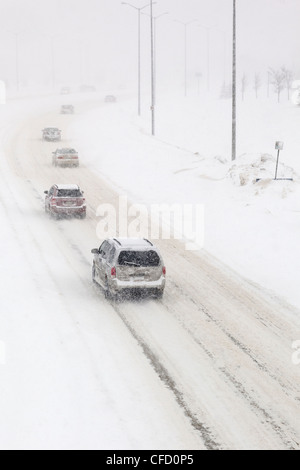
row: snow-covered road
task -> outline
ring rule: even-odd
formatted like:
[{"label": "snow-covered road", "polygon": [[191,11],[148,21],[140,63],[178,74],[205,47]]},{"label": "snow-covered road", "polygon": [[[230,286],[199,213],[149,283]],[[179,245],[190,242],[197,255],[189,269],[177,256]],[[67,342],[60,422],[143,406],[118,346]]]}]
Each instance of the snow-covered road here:
[{"label": "snow-covered road", "polygon": [[[51,125],[58,125],[64,133],[77,116],[62,116],[48,106],[50,110],[25,117],[2,129],[1,171],[0,176],[1,243],[3,248],[0,338],[7,345],[6,365],[0,367],[0,448],[207,449],[300,449],[299,390],[299,368],[292,363],[292,344],[300,330],[298,311],[242,278],[204,251],[198,255],[185,251],[183,244],[174,240],[158,242],[167,266],[168,284],[164,301],[143,300],[139,302],[107,303],[101,291],[91,283],[91,249],[100,243],[96,236],[96,209],[101,202],[117,203],[118,193],[95,173],[83,165],[76,170],[51,167],[51,152],[58,145],[42,142],[41,128]],[[87,220],[49,220],[43,211],[43,193],[54,183],[77,183],[84,189],[88,205]],[[93,106],[103,106],[102,102],[76,104],[77,112],[82,114]],[[76,142],[63,141],[64,145],[76,146]]]}]

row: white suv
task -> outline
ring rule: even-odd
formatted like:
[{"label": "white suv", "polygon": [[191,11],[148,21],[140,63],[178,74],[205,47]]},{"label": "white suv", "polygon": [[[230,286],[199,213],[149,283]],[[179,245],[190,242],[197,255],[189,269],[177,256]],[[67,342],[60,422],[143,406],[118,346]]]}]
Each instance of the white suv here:
[{"label": "white suv", "polygon": [[49,128],[44,128],[42,131],[43,134],[42,135],[43,140],[48,141],[60,141],[61,139],[61,130],[57,128],[51,127],[47,127]]},{"label": "white suv", "polygon": [[93,281],[97,283],[104,289],[106,297],[112,297],[129,292],[144,292],[157,298],[162,298],[164,292],[166,281],[166,269],[162,258],[158,250],[150,241],[145,239],[126,238],[115,238],[105,240],[99,248],[91,250],[94,255],[92,273]]}]

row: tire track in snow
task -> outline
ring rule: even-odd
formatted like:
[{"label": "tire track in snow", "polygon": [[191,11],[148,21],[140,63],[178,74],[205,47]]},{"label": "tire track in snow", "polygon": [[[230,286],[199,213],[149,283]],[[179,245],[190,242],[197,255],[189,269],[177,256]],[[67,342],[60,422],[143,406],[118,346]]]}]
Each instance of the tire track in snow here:
[{"label": "tire track in snow", "polygon": [[[224,367],[218,367],[218,369],[232,384],[238,392],[249,404],[255,411],[273,430],[279,436],[285,447],[291,450],[298,450],[300,443],[296,441],[297,437],[294,430],[290,429],[289,424],[285,422],[278,423],[274,417],[263,407],[257,402],[256,398],[251,395],[246,389],[228,369]],[[220,325],[217,322],[203,307],[199,307],[194,301],[193,299],[188,299],[200,310],[208,317],[210,321],[214,322],[221,330],[243,353],[247,354],[252,361],[264,372],[268,374],[272,379],[277,380],[277,377],[270,373],[265,365],[261,366],[259,362],[255,359],[250,351]],[[212,352],[201,342],[190,328],[186,325],[182,323],[182,327],[186,330],[193,340],[205,353],[213,362],[215,362],[215,358]],[[294,439],[292,444],[291,438],[286,438],[286,432],[283,428],[283,426],[289,431],[289,435],[293,435]],[[164,307],[172,314],[176,313],[163,301]],[[285,389],[284,390],[288,397],[289,395]]]},{"label": "tire track in snow", "polygon": [[[235,345],[252,360],[255,365],[262,371],[279,384],[284,392],[289,396],[287,388],[286,383],[282,381],[279,377],[274,374],[268,369],[267,365],[260,361],[248,347],[239,340],[222,325],[221,322],[210,313],[205,306],[198,303],[191,297],[189,297],[181,287],[173,281],[173,286],[185,297],[202,313],[222,331],[230,340]],[[170,310],[168,305],[165,303],[165,307]],[[169,282],[172,283],[171,279]]]},{"label": "tire track in snow", "polygon": [[111,304],[115,311],[122,320],[129,331],[141,347],[145,355],[149,360],[151,365],[161,380],[173,394],[178,404],[183,410],[185,414],[189,419],[195,430],[199,432],[207,450],[221,450],[221,445],[216,440],[211,431],[205,424],[200,422],[194,413],[186,402],[183,391],[182,393],[178,386],[167,369],[161,362],[159,358],[141,336],[136,331],[131,323],[127,320],[126,316],[119,307],[112,303]]}]

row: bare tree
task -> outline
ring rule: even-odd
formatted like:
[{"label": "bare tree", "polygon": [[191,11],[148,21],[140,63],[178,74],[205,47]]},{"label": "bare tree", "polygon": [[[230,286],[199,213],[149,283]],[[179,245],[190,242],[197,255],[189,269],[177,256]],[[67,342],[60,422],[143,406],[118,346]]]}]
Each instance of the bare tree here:
[{"label": "bare tree", "polygon": [[256,100],[258,97],[258,91],[262,84],[261,80],[260,75],[256,73],[254,79],[254,88],[256,96]]},{"label": "bare tree", "polygon": [[244,73],[241,79],[241,88],[242,96],[242,100],[244,100],[244,97],[247,85],[248,84],[246,74]]},{"label": "bare tree", "polygon": [[278,101],[279,103],[280,101],[280,97],[281,93],[285,86],[285,75],[282,70],[282,68],[278,70],[271,69],[269,70],[270,74],[270,83],[274,86],[274,90],[277,95]]},{"label": "bare tree", "polygon": [[287,69],[284,67],[282,67],[282,72],[284,76],[285,85],[287,89],[288,99],[289,101],[290,97],[290,90],[292,85],[293,77],[293,73],[292,71]]}]

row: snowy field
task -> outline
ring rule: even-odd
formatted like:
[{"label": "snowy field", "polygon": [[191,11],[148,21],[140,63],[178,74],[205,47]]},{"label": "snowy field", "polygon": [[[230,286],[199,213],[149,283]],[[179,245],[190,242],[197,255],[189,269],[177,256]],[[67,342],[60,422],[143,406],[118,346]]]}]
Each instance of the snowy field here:
[{"label": "snowy field", "polygon": [[[14,101],[1,108],[0,189],[0,211],[2,256],[0,338],[6,352],[0,361],[0,449],[299,449],[299,367],[292,363],[292,343],[300,338],[299,309],[299,183],[299,110],[287,102],[279,106],[274,102],[245,102],[240,105],[238,159],[234,166],[230,161],[230,106],[228,101],[214,100],[206,102],[197,97],[174,103],[167,96],[157,105],[157,137],[150,137],[148,119],[136,117],[134,98],[118,94],[116,104],[104,103],[104,95],[68,96],[76,110],[75,116],[61,116],[58,109],[67,99],[61,97]],[[200,253],[186,252],[179,241],[159,241],[167,265],[168,285],[163,301],[109,303],[91,281],[91,249],[100,244],[96,234],[97,220],[96,211],[100,203],[115,203],[119,194],[126,194],[133,203],[197,203],[205,205],[205,247]],[[43,192],[55,183],[78,183],[86,193],[88,216],[86,220],[49,220],[43,212]],[[78,170],[51,167],[51,152],[58,145],[41,141],[41,128],[54,125],[62,128],[64,144],[78,149],[82,165]],[[294,182],[253,182],[257,177],[272,178],[275,171],[275,140],[285,141],[279,175],[293,176]]]}]

